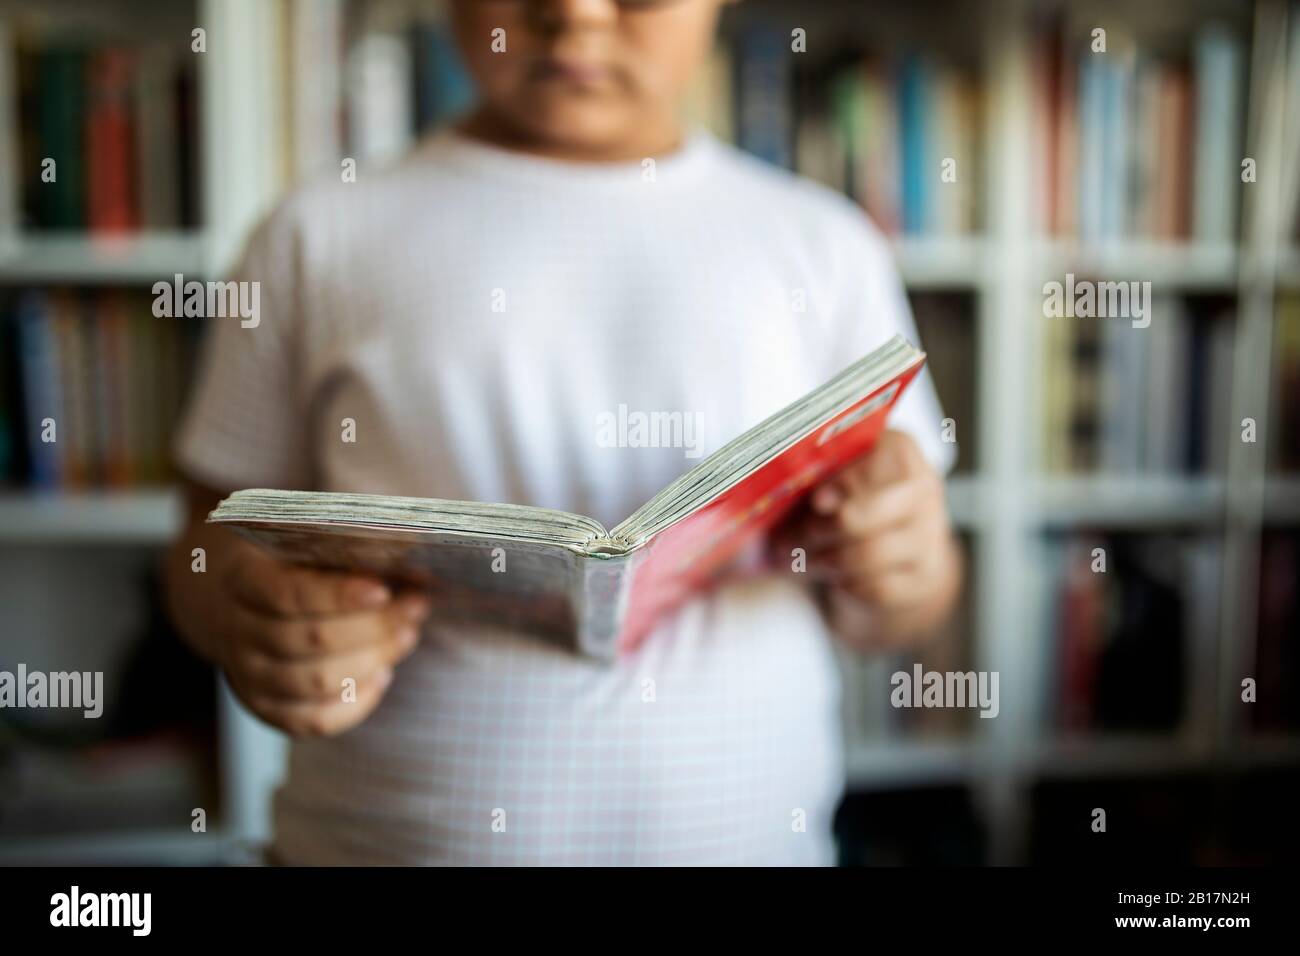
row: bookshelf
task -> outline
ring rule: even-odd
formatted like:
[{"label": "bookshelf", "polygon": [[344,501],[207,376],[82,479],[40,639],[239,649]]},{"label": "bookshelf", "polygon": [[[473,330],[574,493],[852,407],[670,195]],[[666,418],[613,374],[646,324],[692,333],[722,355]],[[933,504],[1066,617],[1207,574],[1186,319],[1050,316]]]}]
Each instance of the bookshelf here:
[{"label": "bookshelf", "polygon": [[[1275,297],[1300,292],[1300,246],[1288,229],[1284,184],[1267,175],[1241,193],[1241,227],[1233,240],[1213,241],[1113,237],[1088,241],[1043,235],[1027,184],[1034,182],[1035,31],[1043,13],[1060,7],[1045,0],[984,0],[971,4],[925,0],[892,13],[881,25],[848,0],[818,5],[815,12],[784,0],[752,0],[727,10],[724,37],[758,23],[806,26],[811,51],[850,31],[933,45],[978,78],[983,91],[977,135],[980,206],[973,230],[955,234],[903,234],[891,240],[908,293],[959,296],[973,325],[974,420],[976,460],[949,481],[950,510],[970,553],[969,666],[1001,673],[1001,716],[973,722],[954,737],[868,732],[850,723],[846,763],[852,790],[877,791],[956,785],[970,788],[989,836],[989,860],[1011,863],[1025,859],[1029,794],[1036,780],[1300,765],[1300,736],[1251,734],[1235,717],[1235,676],[1254,661],[1262,529],[1300,526],[1300,477],[1270,474],[1260,445],[1232,444],[1223,470],[1181,474],[1049,473],[1041,467],[1043,323],[1039,322],[1042,283],[1065,274],[1140,277],[1173,296],[1220,296],[1233,304],[1231,421],[1252,416],[1268,434]],[[1210,537],[1222,543],[1222,601],[1211,655],[1188,668],[1187,688],[1218,687],[1207,734],[1185,726],[1168,733],[1072,732],[1056,729],[1042,710],[1053,642],[1050,622],[1054,582],[1042,558],[1044,541],[1082,531]],[[305,38],[293,34],[288,0],[194,0],[190,16],[208,29],[209,47],[198,63],[203,220],[197,231],[140,233],[112,242],[76,235],[24,234],[3,218],[14,197],[0,197],[0,286],[51,285],[138,286],[175,273],[217,275],[230,261],[246,229],[291,181],[294,162],[285,129],[292,99],[283,52]],[[13,852],[57,861],[79,853],[194,862],[239,855],[233,849],[268,833],[266,800],[283,764],[283,740],[252,721],[222,687],[217,721],[223,816],[220,832],[199,840],[186,827],[27,842]],[[1249,52],[1244,104],[1245,150],[1265,168],[1285,168],[1286,84],[1296,7],[1278,0],[1155,2],[1129,17],[1126,5],[1097,0],[1070,6],[1072,16],[1131,24],[1138,32],[1155,21],[1164,33],[1185,33],[1203,17],[1219,17],[1242,28]],[[162,488],[99,492],[0,491],[0,554],[92,544],[152,549],[166,542],[180,519],[176,493]],[[356,1],[351,7],[380,10],[374,20],[400,20],[429,5]],[[32,4],[0,2],[0,68],[8,62],[6,16]],[[849,687],[849,694],[888,692],[877,666],[871,686]],[[16,122],[2,94],[0,122]]]},{"label": "bookshelf", "polygon": [[93,240],[77,237],[47,235],[24,237],[0,253],[0,281],[11,283],[62,283],[71,282],[146,285],[164,276],[180,273],[188,275],[214,274],[218,269],[209,239],[205,235],[171,234]]},{"label": "bookshelf", "polygon": [[[0,286],[142,286],[179,272],[191,276],[218,275],[232,260],[248,228],[274,200],[282,184],[264,146],[276,147],[279,125],[274,108],[281,79],[275,59],[281,37],[277,5],[256,0],[194,0],[188,3],[151,2],[146,25],[139,23],[141,4],[80,4],[63,0],[52,3],[5,0],[0,6],[0,137],[8,145],[18,143],[14,47],[16,34],[26,28],[38,36],[120,36],[123,23],[136,33],[188,46],[191,28],[201,25],[207,32],[207,52],[193,55],[197,72],[198,166],[202,173],[202,217],[196,229],[139,231],[117,238],[76,232],[23,231],[17,219],[19,180],[12,172],[13,155],[0,168]],[[205,833],[191,833],[188,817],[148,828],[6,839],[0,861],[215,862],[239,858],[238,845],[268,831],[263,800],[268,784],[256,768],[276,765],[278,739],[243,711],[223,687],[218,694],[218,774],[222,812]],[[180,497],[168,487],[60,492],[0,489],[0,559],[50,561],[50,573],[61,573],[60,549],[92,546],[107,550],[102,574],[111,575],[120,548],[158,549],[172,536],[180,521]],[[11,582],[3,593],[7,614],[34,599]]]}]

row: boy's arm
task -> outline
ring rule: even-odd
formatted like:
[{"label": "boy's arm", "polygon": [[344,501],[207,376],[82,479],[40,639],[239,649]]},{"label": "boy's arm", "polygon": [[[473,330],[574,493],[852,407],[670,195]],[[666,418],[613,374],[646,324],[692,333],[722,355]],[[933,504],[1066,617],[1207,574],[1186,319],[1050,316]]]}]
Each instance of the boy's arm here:
[{"label": "boy's arm", "polygon": [[[205,523],[205,517],[223,497],[218,491],[187,481],[183,486],[185,513],[183,531],[165,555],[164,588],[168,613],[181,635],[194,651],[210,662],[220,664],[219,648],[216,636],[220,629],[211,625],[221,619],[224,601],[217,583],[227,575],[232,561],[236,561],[241,551],[253,547],[228,529]],[[198,565],[199,556],[194,549],[201,549],[202,565]]]},{"label": "boy's arm", "polygon": [[[194,650],[223,670],[233,690],[259,718],[292,734],[335,734],[354,726],[374,711],[391,682],[394,666],[417,647],[420,627],[432,608],[428,598],[418,593],[395,594],[381,581],[367,575],[315,570],[285,564],[229,530],[206,524],[204,518],[222,496],[210,488],[187,485],[188,518],[183,533],[167,554],[164,576],[167,606],[175,625]],[[198,565],[194,549],[203,549],[203,565]]]}]

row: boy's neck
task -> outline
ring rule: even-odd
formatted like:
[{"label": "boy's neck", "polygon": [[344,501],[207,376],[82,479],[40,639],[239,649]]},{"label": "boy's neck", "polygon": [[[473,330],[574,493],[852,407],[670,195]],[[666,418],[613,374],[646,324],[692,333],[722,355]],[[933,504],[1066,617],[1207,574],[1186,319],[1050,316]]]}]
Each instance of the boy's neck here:
[{"label": "boy's neck", "polygon": [[625,162],[666,155],[676,151],[682,144],[684,136],[681,124],[674,119],[644,127],[633,137],[606,144],[580,144],[551,141],[531,136],[525,131],[509,126],[487,112],[479,110],[472,113],[457,125],[458,131],[471,138],[505,149],[546,158],[578,162],[603,163]]}]

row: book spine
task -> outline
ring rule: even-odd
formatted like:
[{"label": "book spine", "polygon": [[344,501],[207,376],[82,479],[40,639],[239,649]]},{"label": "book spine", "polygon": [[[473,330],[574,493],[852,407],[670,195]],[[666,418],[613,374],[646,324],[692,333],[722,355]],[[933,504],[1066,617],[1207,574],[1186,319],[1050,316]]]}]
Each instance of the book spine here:
[{"label": "book spine", "polygon": [[[65,427],[57,345],[51,320],[48,297],[40,293],[28,292],[23,295],[18,304],[18,335],[31,483],[38,488],[53,489],[62,485],[62,461],[58,442]],[[47,419],[54,424],[53,442],[44,441]]]},{"label": "book spine", "polygon": [[456,50],[448,25],[440,22],[418,23],[412,32],[416,84],[415,106],[416,110],[416,130],[423,131],[444,125],[468,109],[474,98],[473,86]]},{"label": "book spine", "polygon": [[79,229],[85,226],[85,93],[86,83],[84,54],[76,49],[47,50],[40,56],[38,106],[39,161],[54,160],[53,181],[39,183],[38,192],[41,225],[50,229]]},{"label": "book spine", "polygon": [[137,64],[133,87],[133,102],[136,127],[135,152],[138,160],[140,221],[145,228],[162,230],[175,229],[180,225],[181,175],[178,145],[178,111],[174,79],[177,67],[175,59],[164,48],[150,48],[143,52]]},{"label": "book spine", "polygon": [[636,565],[640,560],[636,553],[610,556],[580,556],[577,563],[578,573],[571,598],[575,611],[577,651],[585,655],[606,660],[613,660],[624,646],[624,624]]},{"label": "book spine", "polygon": [[348,134],[351,153],[360,162],[382,163],[399,156],[411,142],[414,111],[411,100],[413,84],[410,48],[400,36],[372,32],[361,38],[349,53],[347,68]]},{"label": "book spine", "polygon": [[98,52],[91,58],[89,66],[90,93],[88,103],[86,138],[88,154],[94,160],[88,164],[87,197],[88,226],[93,233],[119,233],[133,230],[139,225],[135,194],[132,122],[130,111],[133,63],[127,51],[113,49]]},{"label": "book spine", "polygon": [[0,18],[0,249],[13,243],[18,233],[21,185],[20,164],[21,133],[16,105],[18,98],[17,63],[12,44],[12,37],[8,24]]},{"label": "book spine", "polygon": [[342,154],[343,28],[344,10],[341,0],[293,0],[290,12],[292,27],[290,35],[293,46],[291,84],[293,94],[291,120],[295,173],[301,177],[308,177],[329,169],[336,171]]},{"label": "book spine", "polygon": [[931,147],[927,118],[933,106],[929,88],[929,72],[917,56],[905,57],[900,70],[898,91],[900,136],[902,159],[902,223],[904,234],[924,234],[930,221],[931,184],[939,169],[931,160]]},{"label": "book spine", "polygon": [[739,77],[738,146],[752,154],[777,166],[789,168],[791,164],[791,118],[788,49],[780,32],[764,27],[755,27],[746,32],[739,45]]},{"label": "book spine", "polygon": [[1193,211],[1193,236],[1199,242],[1218,242],[1230,240],[1235,234],[1237,202],[1240,184],[1238,125],[1241,105],[1242,59],[1240,45],[1234,37],[1217,27],[1208,27],[1198,37],[1195,48],[1196,98],[1195,203]]}]

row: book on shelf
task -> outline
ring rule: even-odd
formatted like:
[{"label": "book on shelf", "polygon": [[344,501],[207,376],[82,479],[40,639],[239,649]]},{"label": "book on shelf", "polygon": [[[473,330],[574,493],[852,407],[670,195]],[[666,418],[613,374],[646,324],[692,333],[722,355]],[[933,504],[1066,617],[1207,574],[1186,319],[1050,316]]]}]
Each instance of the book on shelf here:
[{"label": "book on shelf", "polygon": [[1062,731],[1174,731],[1187,726],[1207,732],[1207,714],[1187,707],[1187,702],[1214,700],[1213,677],[1217,671],[1219,597],[1222,591],[1222,543],[1211,537],[1187,539],[1174,536],[1082,535],[1046,545],[1051,553],[1043,563],[1048,569],[1050,628],[1057,638],[1044,685],[1050,697],[1049,713],[1055,726]]},{"label": "book on shelf", "polygon": [[[926,54],[908,53],[894,59],[865,55],[804,70],[796,83],[794,169],[845,194],[859,203],[882,231],[891,234],[960,236],[975,230],[977,214],[975,185],[981,174],[977,146],[981,97],[973,76]],[[738,94],[741,101],[757,93],[743,86]]]},{"label": "book on shelf", "polygon": [[17,67],[12,44],[12,32],[8,23],[0,17],[0,253],[15,241],[19,219],[20,169],[21,153],[19,148],[17,90]]},{"label": "book on shelf", "polygon": [[193,131],[193,126],[185,123],[180,102],[185,96],[174,88],[180,73],[179,54],[167,44],[155,43],[144,46],[139,53],[132,81],[133,85],[135,154],[138,165],[138,218],[143,229],[165,230],[192,223],[193,215],[183,215],[183,189],[187,188],[183,172],[186,163],[184,148],[177,143],[185,130]]},{"label": "book on shelf", "polygon": [[[1293,105],[1300,102],[1300,11],[1293,2],[1291,10],[1285,85],[1285,102],[1292,105],[1284,131],[1282,156],[1300,156],[1300,114]],[[1289,175],[1283,180],[1282,209],[1289,212],[1289,240],[1296,248],[1300,248],[1300,175],[1293,162],[1289,167]]]},{"label": "book on shelf", "polygon": [[608,530],[591,518],[552,510],[516,505],[336,493],[253,489],[235,492],[212,512],[208,521],[232,527],[288,561],[329,568],[363,570],[432,590],[438,597],[435,613],[455,618],[506,623],[547,637],[563,647],[607,660],[634,649],[662,615],[715,577],[745,547],[789,512],[813,486],[872,449],[895,402],[920,369],[926,356],[898,336],[827,382],[727,444],[673,482],[619,525]]},{"label": "book on shelf", "polygon": [[197,350],[198,324],[154,318],[148,296],[113,289],[91,292],[24,290],[0,315],[0,355],[13,356],[0,375],[0,445],[11,450],[0,458],[0,482],[44,489],[116,488],[165,482],[170,476],[167,448]]},{"label": "book on shelf", "polygon": [[1257,679],[1257,702],[1249,708],[1251,729],[1258,733],[1294,732],[1300,729],[1300,704],[1294,691],[1300,678],[1300,647],[1295,638],[1300,622],[1300,537],[1292,530],[1268,529],[1260,541],[1260,571],[1258,587],[1259,610],[1258,637],[1250,672]]},{"label": "book on shelf", "polygon": [[978,323],[972,311],[974,306],[969,296],[960,293],[923,291],[911,295],[911,307],[919,340],[927,344],[927,366],[945,415],[956,432],[958,454],[954,467],[954,475],[971,472],[980,459],[980,442],[977,400],[978,345],[977,336]]},{"label": "book on shelf", "polygon": [[788,168],[791,164],[792,125],[790,48],[787,35],[767,25],[753,25],[742,32],[735,45],[735,53],[739,95],[736,101],[736,143],[741,148],[775,165]]},{"label": "book on shelf", "polygon": [[1270,428],[1271,466],[1276,471],[1290,473],[1300,472],[1300,295],[1292,293],[1280,297],[1277,304],[1272,355],[1274,363],[1273,404],[1275,425]]},{"label": "book on shelf", "polygon": [[[193,57],[181,55],[186,47],[155,41],[129,46],[27,36],[16,30],[0,36],[0,44],[12,43],[17,79],[16,147],[0,157],[0,165],[17,162],[21,175],[9,168],[0,170],[0,184],[11,179],[19,181],[21,228],[30,231],[88,232],[93,235],[131,234],[141,229],[178,230],[197,227],[197,123]],[[8,45],[0,54],[0,62],[12,55]]]},{"label": "book on shelf", "polygon": [[92,233],[112,234],[132,231],[139,227],[139,204],[134,195],[137,183],[131,172],[135,163],[131,110],[135,64],[130,53],[122,49],[108,48],[96,52],[88,62],[89,93],[86,116],[86,145],[88,156],[93,158],[87,165],[86,221]]},{"label": "book on shelf", "polygon": [[449,123],[470,108],[476,92],[454,44],[446,17],[434,11],[413,11],[399,5],[382,5],[365,16],[353,16],[345,0],[295,0],[286,9],[288,27],[284,52],[288,92],[286,162],[291,179],[338,171],[343,155],[362,163],[382,163],[398,157],[421,133]]},{"label": "book on shelf", "polygon": [[1048,472],[1093,472],[1121,474],[1224,474],[1231,437],[1231,393],[1235,324],[1232,315],[1204,309],[1193,310],[1179,297],[1155,296],[1150,305],[1149,325],[1140,328],[1123,319],[1045,318],[1045,353],[1040,372],[1043,406],[1042,460]]},{"label": "book on shelf", "polygon": [[1235,241],[1240,200],[1245,74],[1243,40],[1227,27],[1210,21],[1199,28],[1183,48],[1152,50],[1114,25],[1108,30],[1105,54],[1091,52],[1091,21],[1049,14],[1037,24],[1032,48],[1031,135],[1037,152],[1034,209],[1045,232],[1096,243],[1130,237],[1215,244]]}]

